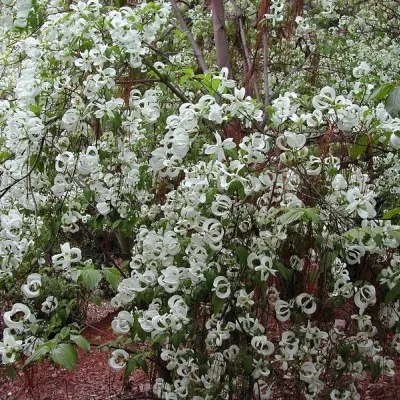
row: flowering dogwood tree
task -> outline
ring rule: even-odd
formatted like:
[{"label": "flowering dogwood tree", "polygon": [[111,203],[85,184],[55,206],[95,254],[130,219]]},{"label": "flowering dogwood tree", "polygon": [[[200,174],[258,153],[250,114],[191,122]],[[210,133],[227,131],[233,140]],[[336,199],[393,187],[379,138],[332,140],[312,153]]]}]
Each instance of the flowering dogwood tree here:
[{"label": "flowering dogwood tree", "polygon": [[[111,327],[121,337],[112,343],[110,366],[130,372],[153,364],[159,371],[152,390],[159,399],[269,399],[273,391],[303,398],[358,399],[357,384],[367,374],[393,376],[395,352],[400,352],[400,227],[399,223],[400,159],[399,14],[397,1],[284,0],[176,1],[130,1],[0,0],[0,281],[4,326],[0,350],[2,364],[9,369],[19,360],[26,365],[46,358],[66,368],[74,368],[77,356],[75,344],[89,351],[89,342],[81,335],[78,312],[86,299],[106,294],[103,286],[109,286],[117,313]],[[138,340],[147,343],[143,350],[134,350]]]}]

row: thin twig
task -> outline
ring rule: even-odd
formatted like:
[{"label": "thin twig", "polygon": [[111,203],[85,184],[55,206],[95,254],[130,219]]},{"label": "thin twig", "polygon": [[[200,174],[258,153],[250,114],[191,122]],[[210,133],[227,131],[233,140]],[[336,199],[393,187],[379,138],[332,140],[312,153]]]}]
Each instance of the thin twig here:
[{"label": "thin twig", "polygon": [[140,84],[144,84],[157,83],[162,81],[159,79],[128,79],[126,80],[122,79],[115,82],[118,84],[135,84],[135,83]]},{"label": "thin twig", "polygon": [[269,84],[269,63],[268,56],[269,58],[268,52],[269,54],[268,43],[268,35],[266,31],[265,30],[262,34],[263,50],[263,62],[264,84],[264,103],[265,111],[263,120],[261,124],[262,127],[264,128],[269,118],[267,109],[270,103]]},{"label": "thin twig", "polygon": [[26,174],[19,178],[14,180],[14,182],[5,187],[0,190],[0,198],[1,198],[6,195],[7,192],[13,187],[20,182],[27,178],[32,174],[36,167],[42,154],[44,146],[45,141],[45,137],[43,137],[40,143],[39,149],[37,155],[37,156],[32,167],[31,168]]},{"label": "thin twig", "polygon": [[185,95],[169,82],[168,78],[160,73],[157,69],[153,67],[153,65],[145,60],[143,60],[143,63],[150,69],[159,77],[161,82],[165,84],[179,99],[184,102],[189,102],[189,100]]}]

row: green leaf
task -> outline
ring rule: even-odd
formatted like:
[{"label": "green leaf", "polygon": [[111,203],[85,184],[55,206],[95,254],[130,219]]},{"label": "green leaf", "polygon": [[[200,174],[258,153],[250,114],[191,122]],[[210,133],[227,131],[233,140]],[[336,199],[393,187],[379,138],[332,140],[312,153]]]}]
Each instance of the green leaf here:
[{"label": "green leaf", "polygon": [[396,208],[395,208],[391,210],[390,210],[384,214],[383,218],[386,219],[390,219],[394,216],[400,214],[400,207]]},{"label": "green leaf", "polygon": [[30,26],[33,30],[37,29],[38,25],[38,18],[35,11],[33,9],[28,15],[27,22],[29,27]]},{"label": "green leaf", "polygon": [[12,154],[7,151],[0,151],[0,163],[1,163],[6,160],[10,158]]},{"label": "green leaf", "polygon": [[90,202],[92,199],[93,195],[93,191],[86,189],[84,190],[83,191],[83,195],[86,200],[86,201]]},{"label": "green leaf", "polygon": [[190,78],[193,78],[194,76],[194,72],[192,68],[184,68],[181,70],[182,72],[183,73]]},{"label": "green leaf", "polygon": [[138,365],[137,358],[133,356],[128,361],[125,368],[124,373],[125,377],[129,377],[132,373],[132,372],[138,368]]},{"label": "green leaf", "polygon": [[307,208],[305,211],[305,216],[310,219],[314,222],[318,222],[319,220],[318,209],[316,208]]},{"label": "green leaf", "polygon": [[327,55],[329,55],[335,52],[335,47],[328,44],[321,46],[321,50],[322,54]]},{"label": "green leaf", "polygon": [[207,287],[207,288],[210,292],[213,287],[213,283],[216,276],[216,274],[212,271],[206,271],[204,275],[205,275]]},{"label": "green leaf", "polygon": [[217,191],[217,189],[215,188],[211,188],[207,190],[206,195],[206,203],[211,203],[215,198]]},{"label": "green leaf", "polygon": [[324,243],[324,239],[323,239],[322,235],[319,234],[315,236],[315,241],[318,246],[320,246]]},{"label": "green leaf", "polygon": [[81,335],[71,335],[71,340],[82,349],[87,352],[91,351],[90,350],[90,344],[86,338],[85,338]]},{"label": "green leaf", "polygon": [[17,375],[16,373],[16,369],[10,364],[8,364],[5,366],[7,375],[10,379],[15,379]]},{"label": "green leaf", "polygon": [[238,257],[240,263],[244,265],[247,265],[247,260],[249,253],[248,249],[243,246],[236,246],[235,245],[234,250]]},{"label": "green leaf", "polygon": [[117,220],[113,222],[111,226],[111,229],[114,230],[122,223],[122,220]]},{"label": "green leaf", "polygon": [[321,263],[320,264],[324,271],[329,270],[330,270],[337,256],[337,253],[333,251],[328,251],[330,252],[326,252],[321,259]]},{"label": "green leaf", "polygon": [[89,289],[93,290],[97,287],[102,278],[102,275],[100,271],[92,269],[86,269],[82,270],[78,280]]},{"label": "green leaf", "polygon": [[122,125],[122,118],[119,112],[115,112],[113,113],[114,117],[112,119],[112,125],[114,132],[118,131],[118,130]]},{"label": "green leaf", "polygon": [[219,298],[215,293],[212,298],[213,313],[215,314],[219,313],[222,309],[224,304],[224,300]]},{"label": "green leaf", "polygon": [[241,199],[245,198],[245,193],[243,185],[240,181],[234,181],[230,183],[227,193],[230,196],[237,194],[239,197]]},{"label": "green leaf", "polygon": [[243,369],[244,375],[249,376],[252,374],[253,370],[253,359],[252,355],[245,355],[243,358]]},{"label": "green leaf", "polygon": [[130,358],[127,363],[124,373],[126,378],[130,376],[134,370],[138,369],[142,369],[143,371],[147,372],[147,364],[146,357],[150,354],[146,351],[142,351],[138,353],[137,353]]},{"label": "green leaf", "polygon": [[346,362],[348,361],[351,354],[351,346],[347,344],[345,344],[341,346],[339,350],[339,353],[342,358],[344,362]]},{"label": "green leaf", "polygon": [[72,369],[75,367],[77,359],[77,353],[75,348],[72,344],[66,343],[61,343],[54,349],[50,353],[50,358],[56,363],[67,369]]},{"label": "green leaf", "polygon": [[302,215],[303,215],[305,210],[301,208],[293,208],[295,209],[291,209],[287,212],[279,217],[278,216],[278,221],[280,224],[287,225],[300,219]]},{"label": "green leaf", "polygon": [[379,247],[383,246],[383,238],[384,238],[382,234],[376,234],[373,238],[375,242]]},{"label": "green leaf", "polygon": [[114,267],[110,268],[103,268],[103,271],[104,277],[113,289],[117,289],[118,286],[121,281],[121,275],[119,271]]},{"label": "green leaf", "polygon": [[59,339],[59,340],[63,340],[67,338],[67,336],[69,336],[70,331],[70,327],[63,327],[59,333],[58,335]]},{"label": "green leaf", "polygon": [[167,332],[166,332],[156,335],[153,341],[154,343],[163,344],[168,341],[169,333]]},{"label": "green leaf", "polygon": [[400,242],[400,230],[396,229],[391,229],[390,228],[389,233],[395,240]]},{"label": "green leaf", "polygon": [[25,366],[35,361],[41,360],[45,355],[49,353],[50,350],[48,346],[47,345],[43,345],[36,349],[37,350],[33,353],[25,360],[24,365]]},{"label": "green leaf", "polygon": [[395,87],[390,93],[386,99],[385,106],[386,111],[393,117],[397,117],[400,112],[400,87]]},{"label": "green leaf", "polygon": [[358,138],[356,143],[350,147],[350,157],[354,160],[356,160],[366,152],[369,143],[369,139],[367,135],[363,135]]},{"label": "green leaf", "polygon": [[275,265],[276,268],[280,273],[285,280],[289,282],[290,281],[292,281],[293,277],[293,270],[284,266],[281,262],[277,262]]},{"label": "green leaf", "polygon": [[371,96],[371,98],[377,101],[381,101],[382,100],[393,90],[394,86],[394,84],[392,83],[386,83],[382,85],[375,89]]},{"label": "green leaf", "polygon": [[180,342],[180,338],[178,334],[177,333],[173,333],[171,337],[171,344],[176,348],[174,349],[178,349]]},{"label": "green leaf", "polygon": [[39,117],[41,112],[41,107],[35,104],[34,104],[29,107],[30,111],[32,111],[34,113],[36,117]]},{"label": "green leaf", "polygon": [[103,299],[99,296],[93,296],[91,300],[94,304],[100,306],[102,303]]},{"label": "green leaf", "polygon": [[399,299],[400,297],[400,283],[399,283],[393,287],[393,288],[389,290],[385,297],[385,303],[391,303]]},{"label": "green leaf", "polygon": [[142,359],[140,361],[139,365],[141,369],[146,373],[144,374],[148,374],[148,365],[147,361],[145,357],[147,356],[145,354]]},{"label": "green leaf", "polygon": [[134,333],[143,341],[147,340],[148,335],[142,328],[140,324],[137,319],[136,317],[133,326]]},{"label": "green leaf", "polygon": [[371,376],[373,383],[379,377],[381,370],[380,364],[376,362],[372,362],[370,366]]}]

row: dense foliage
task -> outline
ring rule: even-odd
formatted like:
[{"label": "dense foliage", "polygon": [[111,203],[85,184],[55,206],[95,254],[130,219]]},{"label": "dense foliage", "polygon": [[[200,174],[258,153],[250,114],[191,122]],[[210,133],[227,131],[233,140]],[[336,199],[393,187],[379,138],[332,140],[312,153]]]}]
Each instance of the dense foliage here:
[{"label": "dense foliage", "polygon": [[[400,118],[400,57],[398,1],[285,0],[144,1],[0,0],[0,308],[4,309],[4,328],[0,348],[1,362],[10,372],[18,360],[26,366],[46,358],[66,368],[73,368],[77,359],[76,345],[89,351],[90,345],[81,333],[86,302],[110,299],[118,312],[111,326],[120,337],[111,344],[110,366],[131,373],[136,368],[157,370],[152,389],[159,399],[267,399],[279,394],[303,398],[358,399],[357,384],[369,371],[374,379],[381,375],[393,376],[395,354],[400,351],[400,203]],[[137,350],[137,341],[147,345]]]}]

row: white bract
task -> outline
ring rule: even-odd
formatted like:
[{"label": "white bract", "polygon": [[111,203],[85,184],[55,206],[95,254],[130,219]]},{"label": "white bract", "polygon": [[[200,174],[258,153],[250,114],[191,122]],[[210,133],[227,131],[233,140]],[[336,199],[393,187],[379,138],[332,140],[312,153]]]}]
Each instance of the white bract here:
[{"label": "white bract", "polygon": [[52,261],[54,266],[63,270],[68,270],[71,266],[71,264],[79,262],[82,258],[80,249],[75,247],[71,248],[69,243],[65,243],[60,245],[61,253],[53,256]]},{"label": "white bract", "polygon": [[358,307],[362,310],[363,310],[369,306],[375,304],[376,300],[376,294],[375,287],[372,285],[365,285],[358,289],[354,296],[354,301],[357,306]]},{"label": "white bract", "polygon": [[41,275],[36,273],[34,273],[27,276],[27,283],[21,286],[21,289],[24,295],[28,298],[34,298],[39,296],[40,292],[40,288],[42,285],[41,279]]},{"label": "white bract", "polygon": [[220,299],[224,299],[230,296],[231,291],[230,286],[228,279],[222,276],[216,277],[213,283],[213,291],[215,291],[216,296],[220,298]]},{"label": "white bract", "polygon": [[6,328],[3,332],[3,339],[0,343],[0,351],[2,362],[2,364],[12,364],[16,360],[18,353],[22,347],[22,340],[16,340],[14,336],[11,333],[9,328]]},{"label": "white bract", "polygon": [[316,311],[317,307],[316,303],[313,297],[313,296],[310,295],[306,293],[303,293],[296,297],[296,303],[301,309],[305,314],[309,314],[310,315],[314,313]]},{"label": "white bract", "polygon": [[45,313],[45,314],[49,314],[53,311],[58,307],[58,299],[53,296],[48,296],[45,301],[45,302],[42,303],[41,311]]},{"label": "white bract", "polygon": [[132,325],[134,321],[133,317],[130,312],[124,311],[120,311],[117,316],[112,322],[111,325],[113,330],[117,333],[125,334],[129,332]]},{"label": "white bract", "polygon": [[114,350],[111,354],[111,357],[108,362],[109,366],[115,370],[120,370],[124,368],[126,364],[129,357],[129,355],[125,350],[121,349],[116,349],[118,350]]},{"label": "white bract", "polygon": [[290,318],[290,306],[286,301],[282,300],[277,300],[274,304],[277,319],[282,322],[288,321]]},{"label": "white bract", "polygon": [[7,327],[17,332],[17,333],[21,333],[25,329],[27,324],[34,321],[35,319],[34,315],[32,315],[30,309],[26,305],[19,303],[15,303],[10,311],[4,312],[4,322]]}]

